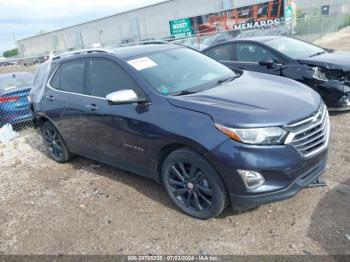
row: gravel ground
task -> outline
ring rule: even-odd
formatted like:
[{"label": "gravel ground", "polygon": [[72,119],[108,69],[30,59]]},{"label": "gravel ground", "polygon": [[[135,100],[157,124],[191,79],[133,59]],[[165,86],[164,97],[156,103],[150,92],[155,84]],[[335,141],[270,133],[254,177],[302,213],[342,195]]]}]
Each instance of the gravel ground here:
[{"label": "gravel ground", "polygon": [[212,255],[233,254],[350,254],[350,113],[331,115],[332,133],[328,168],[324,176],[328,186],[324,188],[306,189],[292,199],[264,206],[252,211],[238,214],[228,209],[218,218],[205,221],[196,220],[179,212],[171,202],[161,186],[150,180],[82,158],[76,158],[71,163],[62,165],[56,163],[48,157],[41,138],[35,131],[28,131],[6,145],[0,143],[0,254],[208,254]]},{"label": "gravel ground", "polygon": [[0,66],[0,74],[10,73],[19,72],[30,72],[34,73],[35,71],[36,66],[26,66],[28,67],[16,65],[11,65],[13,66]]},{"label": "gravel ground", "polygon": [[330,48],[342,51],[350,51],[350,43],[349,39],[350,33],[350,26],[343,29],[338,32],[328,34],[323,37],[315,42],[315,44],[317,44],[321,46],[326,48]]},{"label": "gravel ground", "polygon": [[48,158],[40,136],[34,132],[20,137],[8,144],[0,146],[1,163],[0,192],[0,253],[11,254],[193,254],[207,253],[218,254],[350,254],[350,201],[350,125],[350,114],[339,114],[332,117],[332,137],[328,170],[325,175],[328,188],[306,189],[292,199],[268,205],[247,213],[237,214],[228,209],[218,218],[207,221],[195,220],[179,212],[171,202],[160,185],[146,179],[82,158],[77,158],[69,164],[60,165]]}]

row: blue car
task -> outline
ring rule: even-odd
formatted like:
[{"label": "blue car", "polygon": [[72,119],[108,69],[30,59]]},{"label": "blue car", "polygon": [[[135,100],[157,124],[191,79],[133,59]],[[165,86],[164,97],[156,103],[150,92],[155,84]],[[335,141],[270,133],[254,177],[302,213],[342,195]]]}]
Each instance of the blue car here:
[{"label": "blue car", "polygon": [[0,75],[0,127],[6,124],[17,125],[23,123],[28,122],[32,120],[32,114],[30,110],[30,104],[28,98],[31,89],[33,84],[34,74],[26,72],[20,72],[16,73],[12,73],[4,74]]},{"label": "blue car", "polygon": [[75,155],[81,155],[153,179],[162,184],[175,205],[188,215],[202,219],[217,217],[229,203],[236,210],[244,210],[291,197],[316,180],[325,171],[330,131],[328,112],[319,94],[299,82],[281,77],[246,71],[234,71],[214,60],[194,50],[170,44],[159,44],[117,48],[113,50],[86,50],[59,56],[41,66],[38,72],[38,81],[31,94],[36,128],[40,128],[45,144],[51,157],[59,163],[65,163]]}]

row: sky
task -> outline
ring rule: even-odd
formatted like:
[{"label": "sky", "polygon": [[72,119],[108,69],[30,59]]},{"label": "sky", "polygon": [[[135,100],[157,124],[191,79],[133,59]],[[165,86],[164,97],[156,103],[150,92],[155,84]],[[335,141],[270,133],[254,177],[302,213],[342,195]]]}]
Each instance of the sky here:
[{"label": "sky", "polygon": [[88,21],[136,8],[160,2],[163,0],[0,0],[0,57],[4,51],[17,47],[15,45],[14,38],[17,40],[39,34],[41,32],[46,32]]}]

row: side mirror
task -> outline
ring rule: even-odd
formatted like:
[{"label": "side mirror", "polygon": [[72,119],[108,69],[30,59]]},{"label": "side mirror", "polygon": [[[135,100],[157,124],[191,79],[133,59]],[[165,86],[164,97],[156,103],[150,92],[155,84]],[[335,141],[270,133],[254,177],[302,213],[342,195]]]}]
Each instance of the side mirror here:
[{"label": "side mirror", "polygon": [[264,66],[268,68],[273,68],[273,67],[275,63],[273,59],[265,59],[260,61],[259,60],[259,65]]},{"label": "side mirror", "polygon": [[136,103],[140,103],[145,102],[145,99],[140,99],[136,93],[132,90],[122,90],[120,91],[114,92],[107,95],[106,98],[106,99],[109,104],[116,105],[131,104]]}]

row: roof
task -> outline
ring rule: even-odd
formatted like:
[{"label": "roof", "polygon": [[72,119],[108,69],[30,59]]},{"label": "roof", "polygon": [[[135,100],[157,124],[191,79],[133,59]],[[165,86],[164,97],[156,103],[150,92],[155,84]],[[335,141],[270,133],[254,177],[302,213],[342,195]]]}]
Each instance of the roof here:
[{"label": "roof", "polygon": [[178,45],[168,44],[151,44],[149,45],[137,45],[133,46],[119,47],[111,50],[116,56],[122,59],[144,55],[151,53],[160,51],[164,50],[168,50],[177,48],[181,48],[182,47]]},{"label": "roof", "polygon": [[125,46],[108,49],[89,49],[77,50],[73,52],[69,52],[58,55],[54,57],[52,63],[60,62],[64,61],[68,61],[75,58],[81,58],[89,54],[96,53],[113,55],[117,57],[122,60],[127,60],[133,57],[145,56],[148,54],[164,50],[176,49],[177,48],[182,48],[183,46],[176,45],[172,44],[151,44],[143,45],[139,45]]},{"label": "roof", "polygon": [[232,40],[229,41],[252,41],[261,42],[265,42],[279,38],[284,37],[282,36],[259,36],[255,37],[249,37],[239,38]]},{"label": "roof", "polygon": [[264,43],[272,40],[285,37],[286,36],[259,36],[255,37],[237,38],[231,40],[220,42],[214,45],[208,47],[202,50],[203,52],[212,48],[215,47],[225,44],[236,42],[245,41],[251,41]]}]

